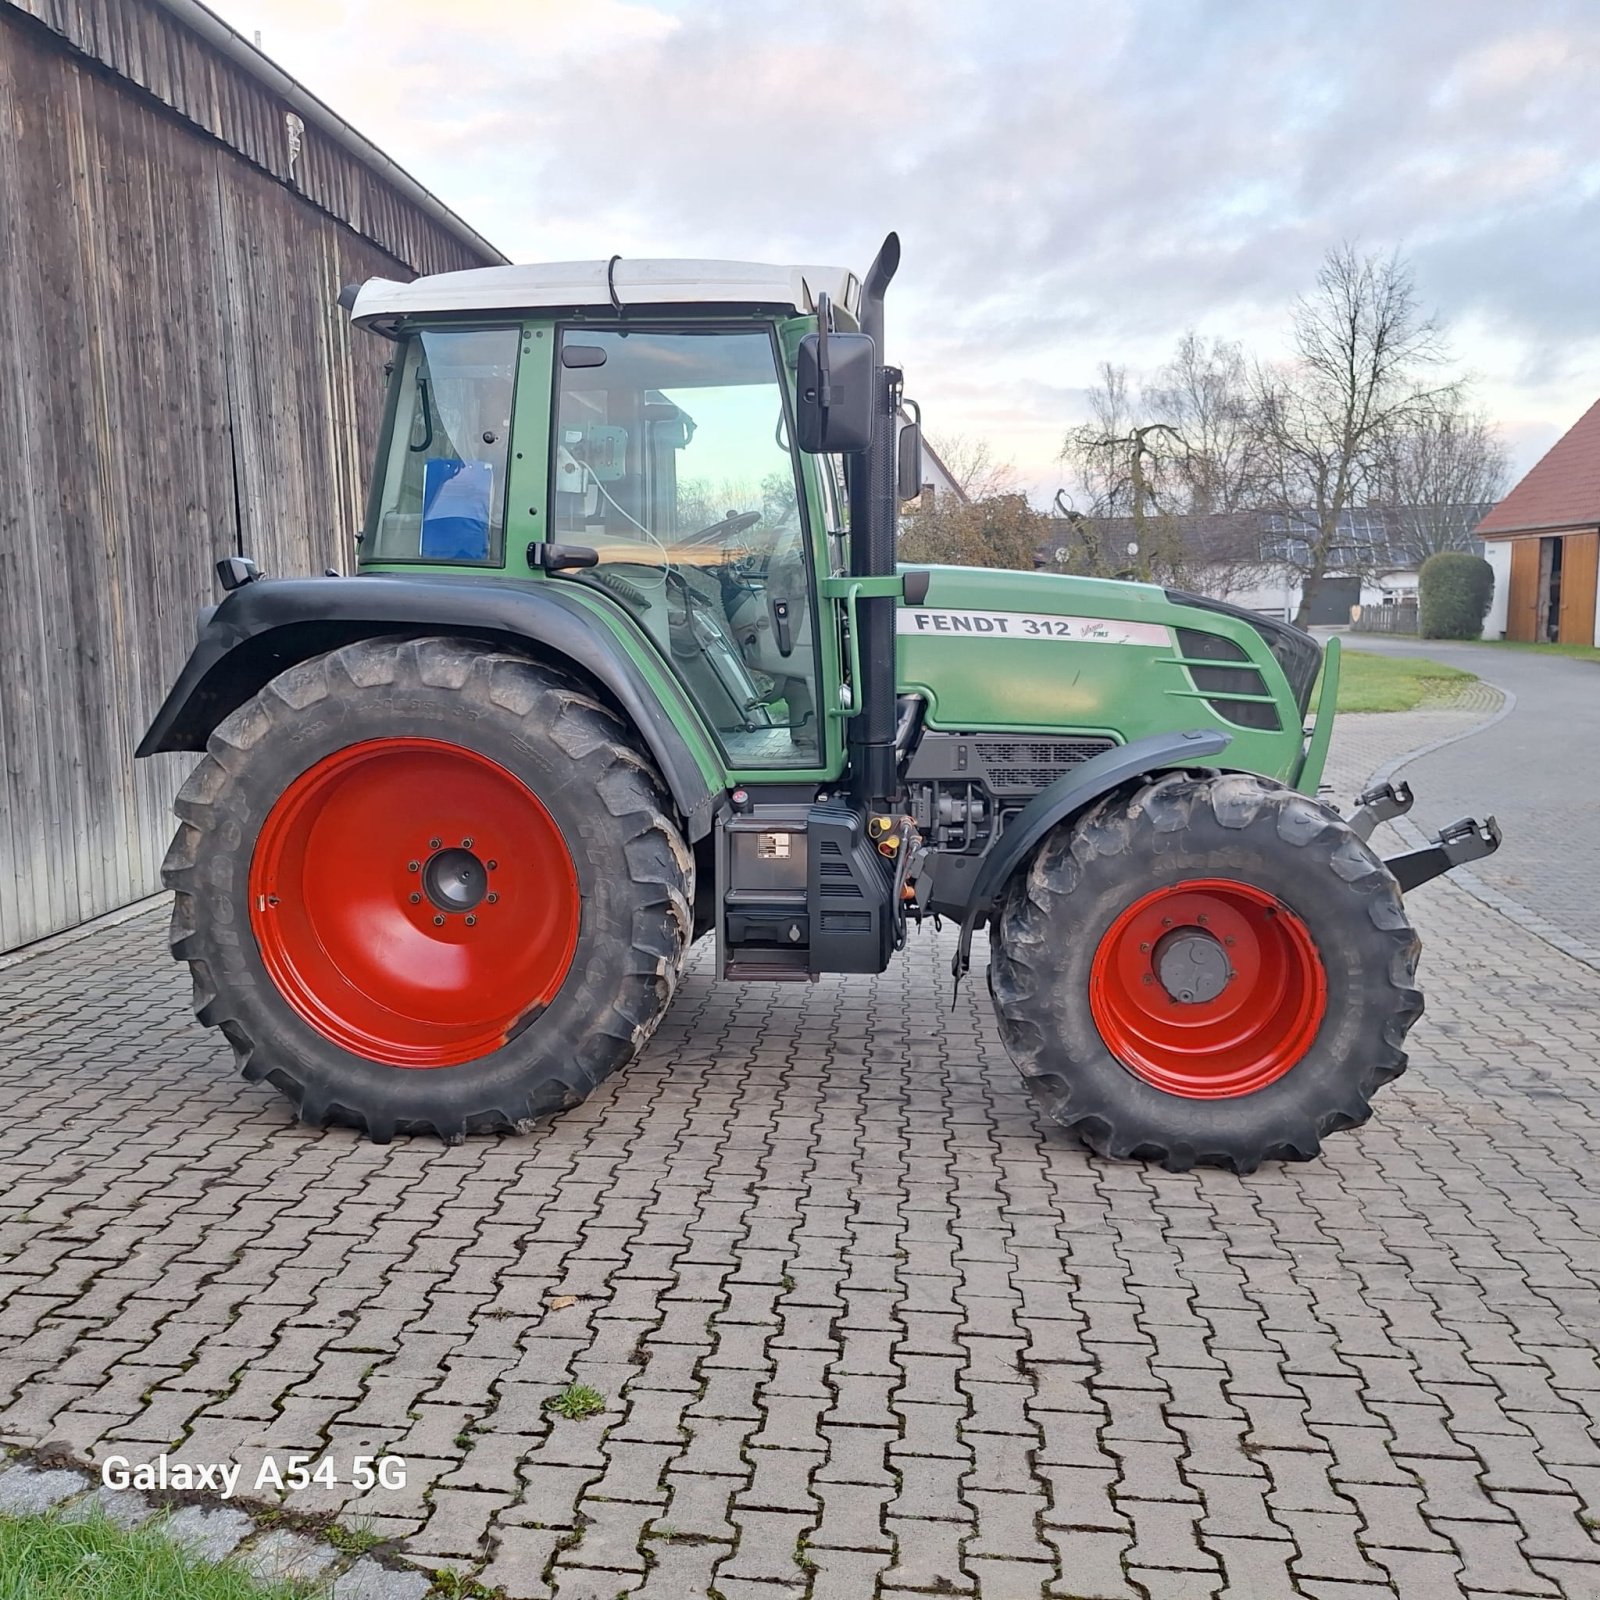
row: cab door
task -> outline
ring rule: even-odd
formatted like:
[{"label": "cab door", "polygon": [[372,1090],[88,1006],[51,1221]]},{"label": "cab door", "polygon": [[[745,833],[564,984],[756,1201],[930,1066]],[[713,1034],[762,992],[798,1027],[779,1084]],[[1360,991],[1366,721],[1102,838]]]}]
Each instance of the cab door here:
[{"label": "cab door", "polygon": [[683,683],[720,744],[736,782],[837,776],[842,742],[830,687],[837,679],[830,613],[818,613],[814,498],[793,443],[789,386],[772,322],[753,320],[614,326],[570,324],[558,329],[550,504],[550,537],[597,552],[597,565],[561,575],[595,587],[628,612]]}]

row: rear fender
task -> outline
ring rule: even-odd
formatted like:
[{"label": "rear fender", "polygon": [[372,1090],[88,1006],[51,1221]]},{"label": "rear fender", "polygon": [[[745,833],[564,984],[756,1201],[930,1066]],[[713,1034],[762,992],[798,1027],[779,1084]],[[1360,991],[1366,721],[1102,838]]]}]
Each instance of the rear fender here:
[{"label": "rear fender", "polygon": [[983,860],[962,915],[958,948],[952,967],[958,979],[969,967],[972,935],[978,919],[992,910],[1012,875],[1054,827],[1131,780],[1157,772],[1203,765],[1229,745],[1231,736],[1218,730],[1167,732],[1141,738],[1091,758],[1042,789],[1003,832]]},{"label": "rear fender", "polygon": [[215,726],[289,666],[357,640],[387,634],[465,635],[571,665],[592,679],[634,725],[655,760],[694,841],[708,833],[721,792],[682,734],[677,719],[693,716],[686,703],[666,705],[660,689],[596,619],[592,610],[557,584],[512,583],[432,575],[394,579],[381,577],[258,580],[237,588],[203,620],[194,651],[135,752],[142,757],[165,751],[202,750]]}]

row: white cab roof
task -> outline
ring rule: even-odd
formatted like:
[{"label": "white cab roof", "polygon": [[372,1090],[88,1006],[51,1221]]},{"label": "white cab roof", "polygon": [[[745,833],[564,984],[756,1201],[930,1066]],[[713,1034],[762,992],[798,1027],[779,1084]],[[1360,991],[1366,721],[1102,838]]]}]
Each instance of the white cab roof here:
[{"label": "white cab roof", "polygon": [[826,292],[850,321],[855,319],[861,286],[855,274],[841,267],[793,266],[710,260],[662,260],[618,258],[609,272],[607,260],[478,268],[422,277],[408,283],[372,278],[361,287],[351,314],[357,325],[383,324],[398,318],[445,313],[613,307],[612,291],[624,309],[667,305],[776,306],[806,313],[815,309],[817,295]]}]

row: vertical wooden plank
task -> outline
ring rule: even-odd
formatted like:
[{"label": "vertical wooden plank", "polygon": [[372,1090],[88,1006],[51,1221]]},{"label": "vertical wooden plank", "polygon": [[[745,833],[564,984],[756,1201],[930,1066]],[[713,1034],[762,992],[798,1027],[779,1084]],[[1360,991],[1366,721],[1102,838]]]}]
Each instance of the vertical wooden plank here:
[{"label": "vertical wooden plank", "polygon": [[1595,639],[1597,575],[1600,575],[1600,530],[1567,534],[1563,540],[1562,570],[1559,627],[1559,643],[1593,645]]},{"label": "vertical wooden plank", "polygon": [[[410,277],[409,269],[229,149],[65,50],[55,37],[0,4],[0,890],[0,949],[11,949],[153,891],[169,833],[171,797],[192,756],[132,763],[132,749],[193,645],[195,609],[215,598],[211,567],[238,534],[233,447],[237,441],[250,534],[276,572],[306,572],[348,563],[380,411],[387,343],[352,331],[334,303],[340,284],[374,275]],[[241,144],[276,128],[274,103],[234,72],[210,73],[205,53],[142,0],[51,0],[51,14],[206,117],[234,119]],[[419,238],[433,228],[379,184],[374,189]],[[330,182],[361,171],[333,164]]]},{"label": "vertical wooden plank", "polygon": [[1524,537],[1512,540],[1506,631],[1507,639],[1521,642],[1533,642],[1536,636],[1540,550],[1541,540],[1536,537]]}]

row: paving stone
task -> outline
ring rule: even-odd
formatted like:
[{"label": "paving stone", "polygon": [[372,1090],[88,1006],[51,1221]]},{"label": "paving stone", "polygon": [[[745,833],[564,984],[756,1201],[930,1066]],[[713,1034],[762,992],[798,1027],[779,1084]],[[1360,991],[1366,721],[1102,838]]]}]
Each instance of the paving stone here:
[{"label": "paving stone", "polygon": [[1600,1540],[1582,1520],[1583,1510],[1577,1496],[1519,1493],[1496,1490],[1492,1498],[1512,1513],[1520,1533],[1518,1544],[1526,1557],[1568,1561],[1600,1562]]},{"label": "paving stone", "polygon": [[147,1497],[130,1490],[114,1490],[102,1485],[96,1486],[92,1492],[62,1507],[61,1514],[66,1520],[78,1520],[96,1514],[104,1516],[115,1525],[124,1529],[129,1529],[142,1525],[158,1513]]},{"label": "paving stone", "polygon": [[367,1557],[362,1557],[333,1581],[330,1600],[423,1600],[432,1587],[431,1580],[418,1572],[403,1572],[390,1569]]},{"label": "paving stone", "polygon": [[1287,1529],[1299,1550],[1292,1567],[1298,1578],[1323,1578],[1351,1582],[1381,1582],[1383,1574],[1363,1555],[1358,1539],[1362,1524],[1359,1516],[1305,1511],[1284,1511],[1276,1518]]},{"label": "paving stone", "polygon": [[958,1522],[914,1520],[891,1515],[885,1518],[885,1527],[893,1542],[894,1556],[892,1565],[884,1571],[883,1581],[886,1589],[950,1592],[970,1592],[974,1587],[974,1580],[963,1568],[961,1545],[969,1530]]},{"label": "paving stone", "polygon": [[191,1505],[179,1508],[162,1522],[161,1531],[167,1538],[183,1546],[199,1559],[218,1561],[231,1554],[246,1537],[254,1531],[254,1525],[245,1513],[225,1508],[214,1509]]},{"label": "paving stone", "polygon": [[1125,1569],[1125,1558],[1132,1542],[1130,1534],[1046,1527],[1043,1535],[1054,1547],[1061,1577],[1052,1579],[1047,1592],[1059,1596],[1071,1596],[1075,1600],[1134,1600],[1138,1593],[1129,1583]]},{"label": "paving stone", "polygon": [[1045,1590],[1044,1586],[1054,1577],[1055,1568],[1036,1563],[996,1558],[971,1557],[968,1564],[977,1584],[977,1593],[985,1600],[1036,1600]]},{"label": "paving stone", "polygon": [[238,1558],[247,1570],[263,1581],[316,1579],[341,1559],[339,1551],[332,1546],[287,1529],[272,1529],[255,1538],[238,1554]]},{"label": "paving stone", "polygon": [[650,1563],[646,1580],[635,1593],[653,1600],[675,1600],[710,1593],[715,1568],[727,1553],[725,1547],[715,1542],[704,1543],[669,1540],[648,1539],[643,1547]]},{"label": "paving stone", "polygon": [[0,1513],[16,1515],[44,1512],[88,1488],[91,1481],[83,1473],[65,1469],[40,1469],[19,1463],[0,1471]]},{"label": "paving stone", "polygon": [[1206,1534],[1206,1546],[1220,1559],[1228,1591],[1234,1594],[1265,1597],[1292,1594],[1295,1586],[1288,1570],[1295,1548],[1286,1540],[1229,1537]]},{"label": "paving stone", "polygon": [[515,1526],[502,1526],[497,1531],[493,1558],[478,1576],[487,1589],[503,1589],[510,1600],[545,1600],[553,1591],[542,1575],[553,1559],[558,1543],[566,1536],[561,1529]]},{"label": "paving stone", "polygon": [[1529,1565],[1520,1548],[1520,1532],[1516,1527],[1504,1524],[1436,1520],[1433,1525],[1452,1542],[1462,1559],[1461,1583],[1466,1589],[1506,1593],[1541,1595],[1557,1593],[1555,1585],[1541,1576]]},{"label": "paving stone", "polygon": [[1195,1530],[1202,1513],[1201,1505],[1128,1499],[1118,1496],[1117,1508],[1128,1515],[1134,1525],[1134,1541],[1126,1556],[1129,1565],[1152,1568],[1207,1571],[1217,1568],[1217,1558],[1198,1543]]}]

